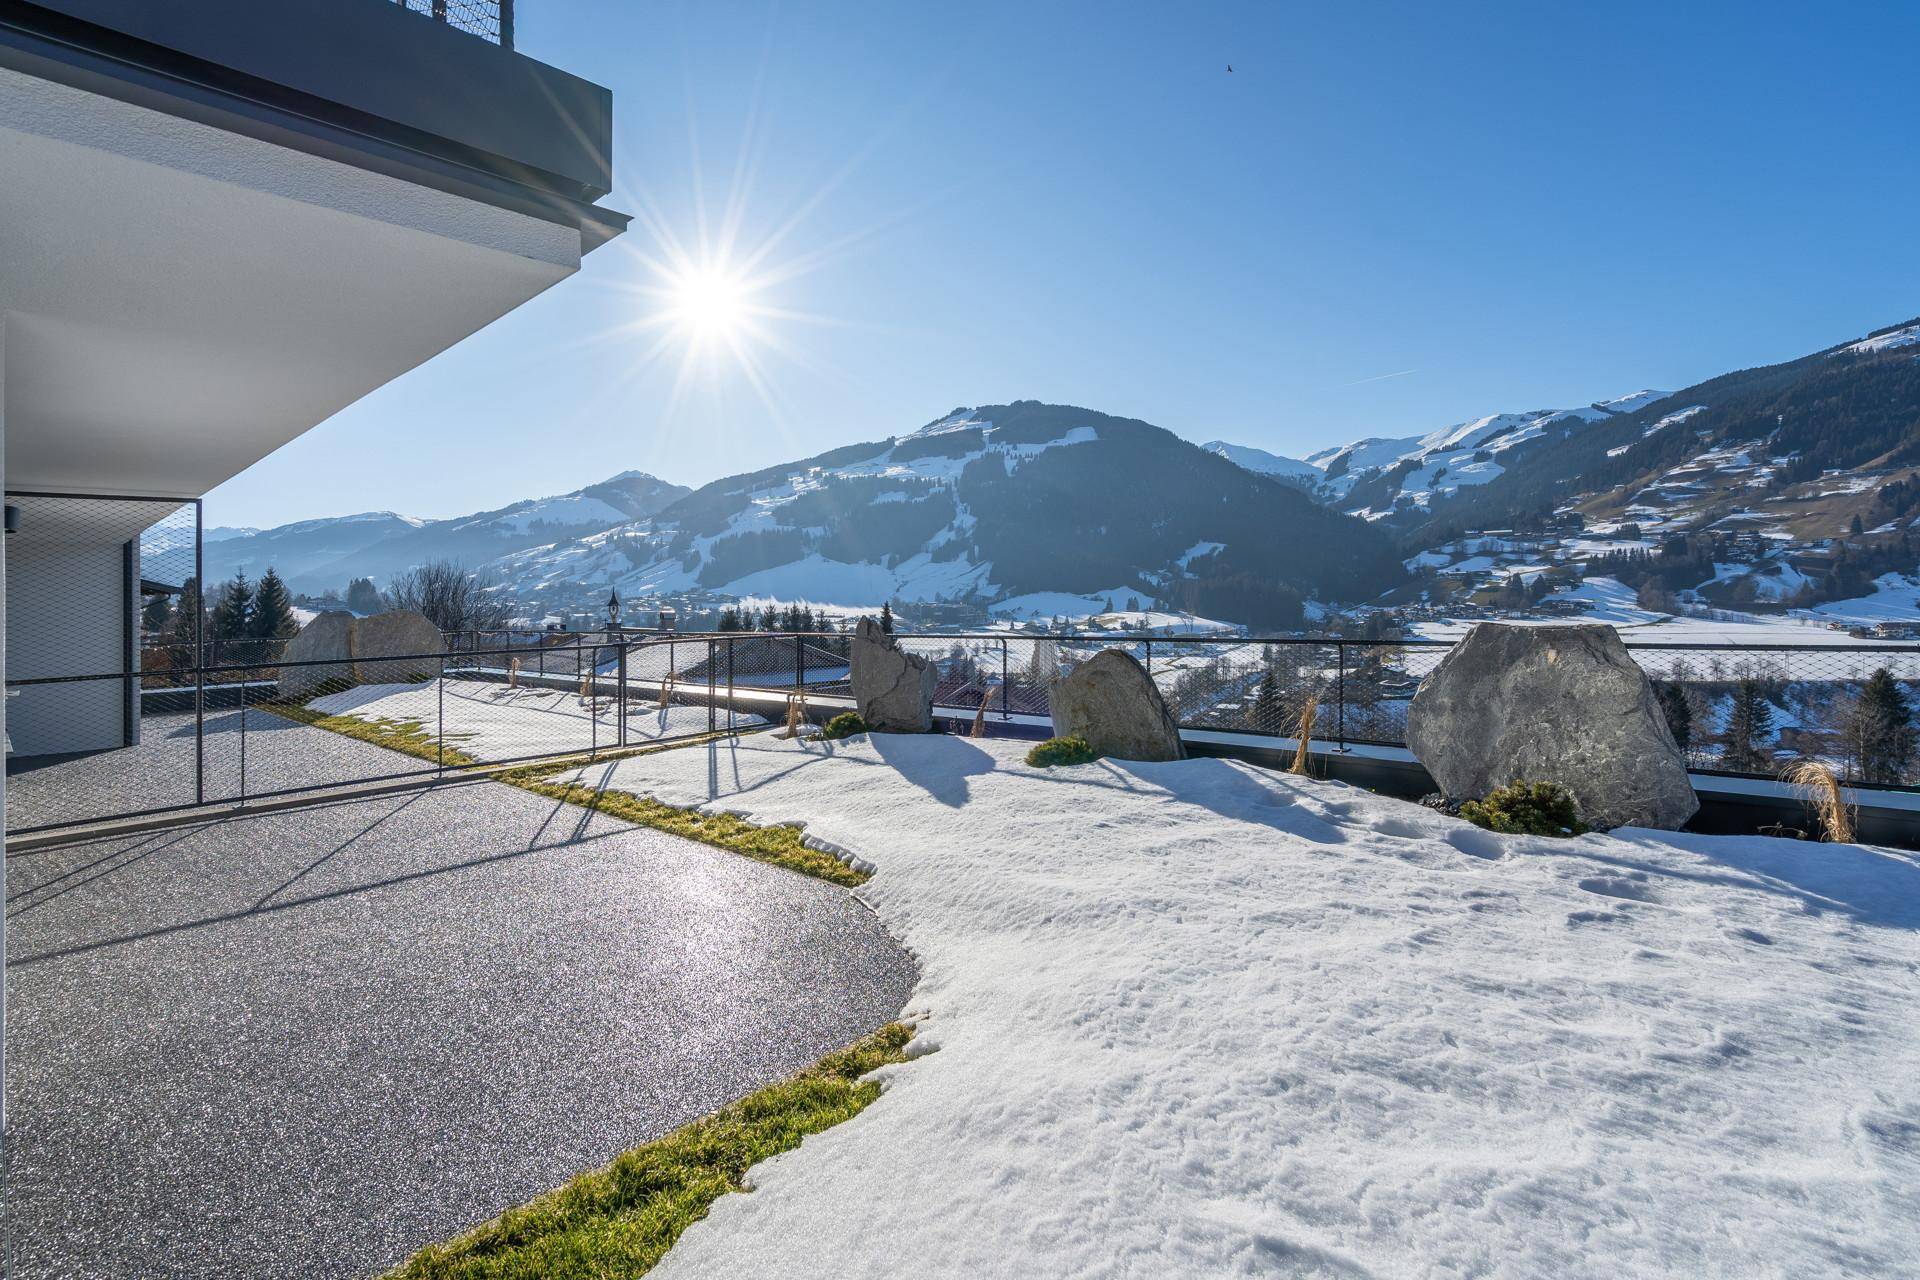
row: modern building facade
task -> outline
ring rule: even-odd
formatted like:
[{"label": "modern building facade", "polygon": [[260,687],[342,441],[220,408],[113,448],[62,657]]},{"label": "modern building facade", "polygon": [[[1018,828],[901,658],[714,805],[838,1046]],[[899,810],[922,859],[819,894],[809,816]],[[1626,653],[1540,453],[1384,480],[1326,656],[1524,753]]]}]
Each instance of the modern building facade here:
[{"label": "modern building facade", "polygon": [[[513,49],[510,0],[279,0],[268,6],[241,0],[0,0],[0,425],[7,504],[3,671],[12,680],[135,670],[141,592],[162,589],[139,559],[143,532],[287,441],[578,271],[583,256],[623,231],[627,218],[595,203],[611,191],[611,94]],[[18,688],[5,713],[13,753],[107,750],[138,738],[137,680]]]}]

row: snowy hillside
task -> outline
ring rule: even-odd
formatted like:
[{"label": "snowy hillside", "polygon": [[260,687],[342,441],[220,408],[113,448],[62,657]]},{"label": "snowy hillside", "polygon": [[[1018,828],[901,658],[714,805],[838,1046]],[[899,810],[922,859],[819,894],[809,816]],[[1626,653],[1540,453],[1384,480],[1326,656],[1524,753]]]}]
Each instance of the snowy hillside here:
[{"label": "snowy hillside", "polygon": [[342,590],[353,577],[371,577],[382,583],[398,572],[430,560],[449,559],[472,567],[519,549],[624,524],[657,511],[690,490],[639,472],[629,471],[574,492],[515,503],[507,507],[444,520],[426,520],[383,512],[305,521],[269,529],[234,531],[225,538],[206,537],[207,577],[215,582],[240,571],[255,579],[270,565],[297,591]]},{"label": "snowy hillside", "polygon": [[[1141,603],[1273,626],[1297,624],[1306,598],[1362,600],[1402,578],[1390,542],[1361,524],[1320,506],[1295,487],[1248,471],[1148,424],[1084,409],[1025,402],[956,410],[906,434],[715,482],[641,521],[509,554],[491,566],[526,602],[566,601],[614,587],[625,598],[690,593],[872,606],[879,601],[968,601],[982,606],[1041,594],[1135,598]],[[1324,549],[1308,559],[1289,550],[1305,543]]]},{"label": "snowy hillside", "polygon": [[1561,438],[1591,423],[1607,421],[1663,398],[1663,393],[1645,390],[1579,408],[1492,414],[1416,436],[1364,439],[1318,451],[1302,462],[1250,447],[1215,441],[1203,446],[1250,470],[1286,476],[1317,492],[1328,503],[1373,519],[1388,514],[1397,507],[1429,508],[1436,496],[1490,481],[1503,473],[1510,451],[1544,440]]},{"label": "snowy hillside", "polygon": [[1323,477],[1323,469],[1308,462],[1271,453],[1255,447],[1235,444],[1220,439],[1201,444],[1202,449],[1215,453],[1252,472],[1302,484],[1310,488],[1318,484]]},{"label": "snowy hillside", "polygon": [[1499,836],[1409,803],[1217,759],[1035,770],[1020,763],[1024,743],[878,735],[822,745],[753,737],[727,746],[721,768],[707,751],[671,751],[580,771],[587,783],[770,822],[804,823],[808,840],[875,872],[860,892],[920,961],[910,1062],[881,1070],[887,1091],[862,1115],[753,1170],[751,1194],[727,1195],[672,1248],[655,1275],[824,1277],[967,1276],[1588,1277],[1914,1275],[1920,1264],[1920,866],[1911,855],[1861,847],[1631,830],[1566,840]]}]

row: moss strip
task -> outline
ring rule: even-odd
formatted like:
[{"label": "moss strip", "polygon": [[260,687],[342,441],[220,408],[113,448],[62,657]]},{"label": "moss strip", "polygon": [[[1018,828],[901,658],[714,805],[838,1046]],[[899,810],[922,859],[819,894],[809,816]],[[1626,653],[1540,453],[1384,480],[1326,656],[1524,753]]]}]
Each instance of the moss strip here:
[{"label": "moss strip", "polygon": [[913,1032],[895,1022],[795,1076],[762,1089],[713,1114],[619,1156],[608,1164],[454,1239],[423,1249],[388,1274],[388,1280],[579,1280],[643,1276],[720,1196],[741,1189],[752,1165],[797,1146],[807,1137],[853,1117],[878,1097],[881,1085],[860,1078],[882,1065],[905,1061],[904,1048]]},{"label": "moss strip", "polygon": [[[805,846],[799,825],[756,826],[730,814],[707,814],[619,791],[603,791],[584,784],[554,782],[554,776],[589,762],[583,757],[503,770],[494,779],[540,795],[721,848],[766,863],[851,888],[865,883],[871,875],[855,870],[830,853]],[[303,723],[430,761],[440,760],[433,736],[417,721],[370,721],[348,715],[326,715],[298,705],[276,704],[267,709]],[[686,742],[602,752],[595,763],[702,744],[726,735],[718,734]],[[444,763],[450,768],[484,768],[483,763],[448,745]]]},{"label": "moss strip", "polygon": [[583,784],[552,781],[552,775],[579,765],[566,762],[500,774],[500,780],[544,796],[705,843],[760,861],[848,887],[860,886],[871,877],[829,853],[804,845],[801,827],[793,825],[756,826],[728,813],[708,814],[620,791],[602,790]]}]

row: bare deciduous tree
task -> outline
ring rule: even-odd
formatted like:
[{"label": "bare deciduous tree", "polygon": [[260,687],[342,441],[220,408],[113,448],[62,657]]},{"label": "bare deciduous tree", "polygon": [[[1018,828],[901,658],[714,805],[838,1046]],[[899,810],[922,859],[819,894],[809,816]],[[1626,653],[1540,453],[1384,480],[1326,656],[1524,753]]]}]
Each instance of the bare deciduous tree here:
[{"label": "bare deciduous tree", "polygon": [[464,566],[448,560],[436,560],[395,575],[386,591],[386,602],[389,608],[409,610],[422,614],[443,632],[504,629],[511,615],[511,601],[491,580],[466,570]]}]

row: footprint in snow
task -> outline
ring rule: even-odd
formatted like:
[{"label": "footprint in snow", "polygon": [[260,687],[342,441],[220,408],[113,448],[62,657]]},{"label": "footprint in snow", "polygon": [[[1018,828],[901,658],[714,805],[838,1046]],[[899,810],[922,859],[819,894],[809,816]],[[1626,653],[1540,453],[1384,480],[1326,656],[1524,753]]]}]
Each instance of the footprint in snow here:
[{"label": "footprint in snow", "polygon": [[1579,889],[1599,895],[1624,900],[1651,903],[1659,901],[1640,879],[1602,876],[1583,879],[1578,882]]},{"label": "footprint in snow", "polygon": [[1501,860],[1505,855],[1505,849],[1499,837],[1493,833],[1477,828],[1466,828],[1449,833],[1446,837],[1447,842],[1460,852],[1475,857],[1490,860]]}]

